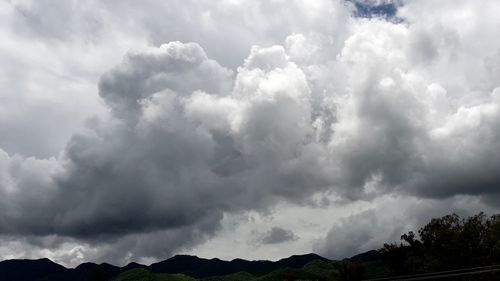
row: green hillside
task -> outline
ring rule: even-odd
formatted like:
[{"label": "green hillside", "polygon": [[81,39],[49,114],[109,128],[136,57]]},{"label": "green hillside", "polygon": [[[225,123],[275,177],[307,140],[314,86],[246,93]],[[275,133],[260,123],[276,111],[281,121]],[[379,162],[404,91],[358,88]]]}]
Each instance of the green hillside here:
[{"label": "green hillside", "polygon": [[328,262],[321,260],[313,260],[301,268],[281,268],[264,275],[258,276],[254,276],[246,272],[242,272],[221,276],[217,276],[198,279],[200,281],[268,281],[295,280],[333,281],[347,280],[340,277],[343,273],[345,275],[348,271],[353,270],[357,271],[361,270],[365,278],[376,278],[384,276],[387,270],[386,266],[380,261],[373,262],[369,261],[354,263],[356,268],[352,268],[352,264],[349,262],[340,262],[338,261]]},{"label": "green hillside", "polygon": [[320,275],[314,273],[308,272],[302,269],[283,268],[274,271],[258,278],[254,279],[254,281],[264,281],[287,280],[326,280],[326,278]]},{"label": "green hillside", "polygon": [[195,281],[196,279],[190,277],[183,274],[156,274],[142,268],[133,269],[120,274],[111,281]]},{"label": "green hillside", "polygon": [[338,271],[333,264],[320,260],[315,260],[310,262],[303,267],[298,269],[294,268],[282,268],[261,276],[255,276],[246,272],[241,272],[220,276],[207,277],[199,279],[195,279],[191,277],[181,274],[156,274],[142,268],[130,270],[122,273],[111,281],[192,281],[196,280],[201,281],[264,281],[287,280],[302,280],[335,281],[338,275]]},{"label": "green hillside", "polygon": [[334,264],[320,260],[315,260],[308,263],[303,268],[281,268],[264,275],[259,276],[255,276],[246,272],[242,272],[221,276],[205,277],[207,278],[197,279],[200,281],[265,281],[288,280],[302,280],[333,281],[337,280],[338,272]]},{"label": "green hillside", "polygon": [[198,279],[200,281],[250,281],[255,280],[255,276],[249,273],[245,272],[237,272],[239,273],[235,273],[221,276],[217,276],[209,277]]}]

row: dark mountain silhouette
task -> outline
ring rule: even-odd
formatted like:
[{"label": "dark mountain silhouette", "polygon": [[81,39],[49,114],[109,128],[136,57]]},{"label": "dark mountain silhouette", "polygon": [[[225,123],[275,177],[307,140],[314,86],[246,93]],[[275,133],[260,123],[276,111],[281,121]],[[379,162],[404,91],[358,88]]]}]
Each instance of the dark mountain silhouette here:
[{"label": "dark mountain silhouette", "polygon": [[37,280],[46,276],[53,274],[65,272],[66,268],[45,258],[44,259],[32,260],[8,260],[0,262],[0,280],[17,281],[28,281]]},{"label": "dark mountain silhouette", "polygon": [[120,269],[127,271],[132,269],[141,268],[145,268],[148,266],[144,265],[134,262],[132,262],[130,263]]},{"label": "dark mountain silhouette", "polygon": [[381,255],[379,251],[375,250],[371,250],[366,252],[358,254],[350,258],[344,260],[344,261],[357,262],[372,262],[377,261],[381,259]]},{"label": "dark mountain silhouette", "polygon": [[313,253],[305,255],[295,255],[275,262],[263,260],[255,261],[251,261],[240,259],[235,259],[231,261],[226,261],[215,258],[213,259],[207,259],[186,255],[178,255],[166,260],[147,266],[136,263],[131,263],[123,267],[119,267],[105,263],[100,264],[90,263],[84,263],[72,269],[66,268],[53,262],[48,259],[32,260],[9,260],[0,262],[0,281],[105,281],[110,280],[121,273],[134,269],[143,268],[155,273],[180,273],[197,278],[231,274],[241,272],[247,272],[254,275],[259,275],[266,274],[281,268],[301,268],[311,261],[318,260],[329,262],[329,260]]},{"label": "dark mountain silhouette", "polygon": [[34,279],[37,281],[99,281],[103,281],[108,280],[126,270],[106,263],[99,264],[91,263],[83,263],[73,269],[65,269],[64,271],[51,274],[39,279]]},{"label": "dark mountain silhouette", "polygon": [[194,256],[183,255],[179,255],[167,260],[153,264],[148,268],[153,272],[158,273],[182,273],[197,278],[202,277],[231,274],[244,271],[256,275],[268,273],[279,268],[287,267],[292,268],[298,268],[302,267],[309,262],[313,260],[320,260],[329,261],[327,259],[315,254],[308,254],[304,255],[295,255],[275,262],[269,261],[249,261],[241,259],[235,259],[231,261],[225,261],[218,259],[205,259]]},{"label": "dark mountain silhouette", "polygon": [[313,253],[309,253],[311,254],[299,255],[293,255],[287,258],[282,259],[274,263],[279,267],[285,267],[298,268],[302,267],[311,261],[315,260],[330,261],[330,260]]}]

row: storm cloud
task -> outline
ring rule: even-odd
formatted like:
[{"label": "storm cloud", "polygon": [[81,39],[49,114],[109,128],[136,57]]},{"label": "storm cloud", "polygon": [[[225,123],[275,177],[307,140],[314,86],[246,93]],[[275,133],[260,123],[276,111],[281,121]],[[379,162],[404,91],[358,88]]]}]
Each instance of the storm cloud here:
[{"label": "storm cloud", "polygon": [[[372,202],[372,208],[347,215],[336,221],[313,247],[315,251],[336,259],[376,247],[432,215],[475,209],[498,210],[498,202],[487,198],[498,197],[500,182],[500,40],[498,36],[500,5],[494,0],[477,3],[462,1],[381,1],[369,5],[390,5],[398,21],[376,13],[365,19],[353,1],[305,1],[240,3],[236,1],[167,3],[147,1],[142,9],[149,12],[147,21],[130,3],[117,6],[116,14],[107,4],[88,2],[88,6],[76,4],[4,3],[6,18],[21,32],[15,35],[6,27],[1,33],[24,40],[34,34],[47,46],[66,41],[68,52],[77,51],[85,37],[96,46],[108,46],[110,50],[88,54],[95,58],[115,57],[110,64],[98,60],[90,67],[76,70],[68,66],[68,73],[98,87],[94,99],[82,108],[97,107],[88,116],[75,104],[74,120],[42,115],[43,109],[35,108],[25,116],[40,116],[50,135],[53,120],[60,119],[67,131],[57,132],[57,143],[66,143],[58,154],[43,145],[28,149],[34,141],[15,131],[8,137],[0,137],[0,233],[7,242],[6,255],[21,244],[35,249],[66,252],[59,259],[71,264],[80,259],[123,263],[134,260],[154,260],[202,245],[222,232],[228,217],[254,212],[267,216],[279,203],[322,209],[329,205]],[[265,245],[297,240],[293,232],[274,225],[262,240]],[[36,117],[31,126],[14,118],[0,121],[0,132],[36,127]],[[427,214],[420,211],[417,202],[406,206],[390,200],[390,207],[381,207],[388,196],[428,202]],[[49,13],[72,10],[78,16],[58,19],[68,22],[68,30],[58,30]],[[116,54],[126,50],[109,42],[108,33],[121,39],[129,49],[118,62]],[[21,58],[17,55],[5,81],[14,82]],[[1,62],[13,51],[14,39],[0,49]],[[6,94],[6,100],[26,110],[26,100]],[[40,93],[40,87],[11,86],[14,91]],[[90,89],[75,82],[74,93],[85,93]],[[41,86],[39,74],[22,78]],[[180,11],[171,17],[164,17],[165,7]],[[0,105],[0,116],[9,116],[10,109]],[[126,15],[131,19],[121,27],[116,23]],[[44,73],[38,61],[30,71]],[[60,113],[54,102],[45,109]],[[89,19],[89,13],[99,8],[101,12]],[[192,12],[189,23],[181,12]],[[324,196],[322,203],[314,204],[316,196]],[[398,218],[394,215],[400,207],[405,209]],[[467,208],[457,204],[465,197]],[[62,65],[72,65],[59,56]],[[64,93],[56,91],[54,101]],[[61,113],[70,118],[71,111]]]},{"label": "storm cloud", "polygon": [[287,230],[280,227],[273,227],[272,229],[267,232],[266,233],[262,238],[262,243],[265,244],[269,244],[284,243],[282,242],[297,240],[298,238],[291,230]]}]

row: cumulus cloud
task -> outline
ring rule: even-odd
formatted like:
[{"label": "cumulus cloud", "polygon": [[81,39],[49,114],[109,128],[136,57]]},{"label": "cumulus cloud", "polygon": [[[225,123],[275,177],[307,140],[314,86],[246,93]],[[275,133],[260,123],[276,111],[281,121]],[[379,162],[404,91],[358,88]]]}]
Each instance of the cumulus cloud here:
[{"label": "cumulus cloud", "polygon": [[282,243],[284,242],[297,240],[298,238],[291,230],[287,230],[280,227],[273,227],[262,236],[260,240],[262,244],[275,244]]},{"label": "cumulus cloud", "polygon": [[[97,239],[118,239],[108,253],[107,247],[102,247],[104,258],[109,260],[109,255],[125,248],[140,256],[144,254],[141,249],[156,249],[147,253],[153,256],[167,256],[173,251],[191,243],[198,243],[216,231],[223,213],[266,207],[279,198],[298,200],[307,196],[319,186],[305,179],[315,179],[320,162],[314,156],[315,143],[307,134],[312,129],[309,118],[310,110],[308,99],[310,93],[305,76],[295,64],[289,61],[283,47],[254,48],[243,67],[239,68],[232,93],[232,72],[207,57],[198,44],[173,42],[157,48],[129,54],[123,63],[103,76],[99,85],[101,97],[110,108],[112,116],[107,120],[96,119],[83,131],[74,135],[68,144],[63,158],[58,161],[54,173],[38,174],[39,178],[25,182],[14,181],[13,195],[6,192],[1,232],[11,235],[61,235],[93,241]],[[164,251],[141,243],[136,248],[130,244],[146,235],[151,242],[158,233],[158,237],[170,237]],[[28,197],[29,191],[42,193],[44,199]],[[26,178],[7,169],[10,177]],[[221,112],[206,109],[217,108],[225,111]]]},{"label": "cumulus cloud", "polygon": [[[42,38],[80,45],[87,34],[102,35],[104,38],[88,38],[92,43],[108,43],[102,21],[108,21],[119,33],[139,29],[148,31],[132,37],[151,41],[130,51],[95,82],[98,86],[99,108],[81,129],[72,131],[63,151],[52,158],[25,156],[30,140],[16,149],[8,138],[2,138],[0,156],[0,233],[6,237],[54,237],[53,250],[62,245],[86,245],[73,253],[88,259],[124,262],[144,258],[161,258],[202,243],[216,235],[226,214],[268,211],[279,203],[310,204],[312,195],[327,194],[337,197],[332,204],[361,200],[374,201],[388,194],[441,201],[451,209],[459,196],[477,197],[476,205],[499,207],[496,202],[484,198],[498,195],[500,159],[500,106],[498,17],[499,5],[493,0],[478,4],[462,1],[408,1],[400,2],[376,1],[368,5],[397,5],[399,21],[354,16],[352,6],[344,1],[281,1],[242,3],[235,1],[177,3],[174,9],[160,1],[146,1],[143,8],[151,12],[146,21],[132,3],[118,5],[116,14],[105,8],[92,19],[88,12],[102,5],[91,1],[86,8],[75,3],[44,5],[28,2],[10,4],[9,16],[23,14],[22,18],[9,18],[22,32],[14,36],[11,29],[2,32],[23,40],[35,33]],[[335,224],[320,246],[327,255],[337,257],[376,246],[398,234],[404,227],[384,232],[384,225],[404,225],[403,219],[388,215],[395,212],[375,206],[373,211],[360,212]],[[274,226],[261,241],[266,244],[295,239],[295,233]],[[74,10],[78,17],[56,19],[68,22],[68,32],[56,30],[52,17],[42,17],[60,10]],[[0,130],[20,125],[14,122],[0,122]],[[88,81],[96,80],[94,72],[84,75]],[[193,11],[192,21],[186,22],[186,11]],[[5,109],[0,116],[9,115]]]}]

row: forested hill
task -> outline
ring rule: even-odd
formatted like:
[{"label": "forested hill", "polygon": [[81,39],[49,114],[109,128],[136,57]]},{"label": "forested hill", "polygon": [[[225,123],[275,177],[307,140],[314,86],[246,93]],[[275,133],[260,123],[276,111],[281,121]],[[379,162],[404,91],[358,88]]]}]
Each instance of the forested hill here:
[{"label": "forested hill", "polygon": [[257,276],[264,275],[280,268],[301,268],[312,261],[316,261],[329,262],[329,260],[315,254],[308,254],[306,255],[295,255],[275,262],[269,261],[251,261],[240,259],[235,259],[231,261],[226,261],[218,259],[205,259],[194,256],[182,255],[178,255],[164,261],[152,264],[147,266],[136,263],[132,263],[123,267],[119,267],[104,263],[100,264],[90,263],[84,263],[73,269],[66,268],[53,262],[48,259],[30,260],[9,260],[0,262],[0,281],[99,281],[110,280],[122,273],[135,269],[135,272],[146,272],[166,274],[181,274],[195,278],[226,275],[242,272]]}]

